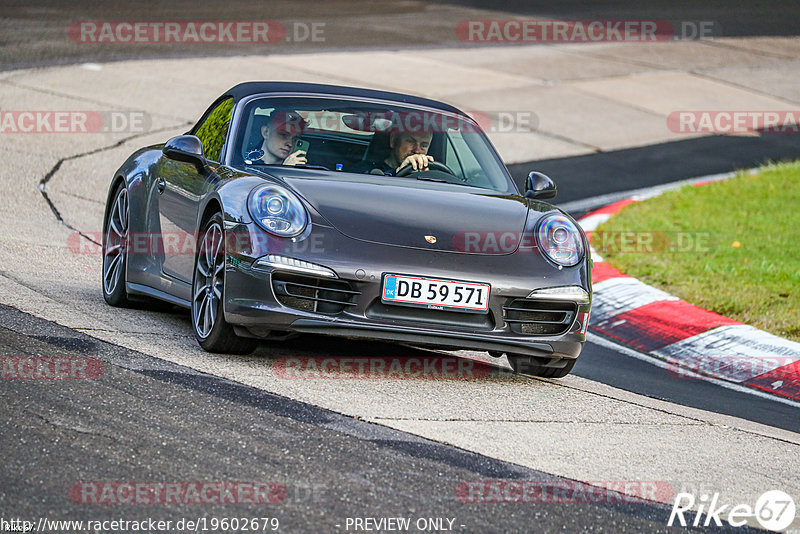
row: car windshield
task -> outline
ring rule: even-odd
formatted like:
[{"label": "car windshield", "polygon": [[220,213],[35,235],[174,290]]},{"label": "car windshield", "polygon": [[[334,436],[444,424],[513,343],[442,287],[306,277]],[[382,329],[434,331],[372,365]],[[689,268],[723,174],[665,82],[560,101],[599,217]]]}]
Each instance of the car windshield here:
[{"label": "car windshield", "polygon": [[[467,117],[422,107],[413,107],[392,103],[347,99],[307,97],[262,97],[248,101],[241,114],[232,157],[232,165],[291,165],[304,168],[383,176],[388,179],[397,176],[426,181],[451,183],[507,193],[516,192],[508,172],[476,123]],[[429,159],[427,170],[415,171],[413,166],[402,165],[406,158],[416,154]]]}]

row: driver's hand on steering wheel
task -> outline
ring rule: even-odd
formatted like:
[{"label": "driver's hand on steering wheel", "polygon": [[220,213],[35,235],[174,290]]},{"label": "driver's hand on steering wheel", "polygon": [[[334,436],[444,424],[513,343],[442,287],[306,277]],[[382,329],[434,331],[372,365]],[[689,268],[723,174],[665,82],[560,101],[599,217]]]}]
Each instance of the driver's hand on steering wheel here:
[{"label": "driver's hand on steering wheel", "polygon": [[398,168],[397,166],[396,172],[410,164],[415,171],[419,171],[428,169],[428,163],[434,161],[434,158],[432,156],[424,154],[413,154],[406,157],[402,162]]}]

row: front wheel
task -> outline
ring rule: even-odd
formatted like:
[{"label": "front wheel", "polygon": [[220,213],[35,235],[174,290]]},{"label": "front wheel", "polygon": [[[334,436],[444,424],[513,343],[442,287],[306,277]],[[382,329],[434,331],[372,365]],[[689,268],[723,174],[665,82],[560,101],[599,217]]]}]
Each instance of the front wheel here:
[{"label": "front wheel", "polygon": [[224,319],[223,301],[225,270],[225,249],[222,214],[216,213],[203,224],[201,231],[202,238],[196,256],[192,290],[192,322],[196,337],[202,348],[209,352],[235,354],[247,354],[253,351],[258,344],[257,340],[240,337],[234,332],[233,327]]},{"label": "front wheel", "polygon": [[566,364],[562,367],[546,367],[538,358],[530,356],[507,354],[509,363],[516,374],[526,375],[547,378],[562,378],[568,375],[575,366],[577,359],[563,359],[560,363]]},{"label": "front wheel", "polygon": [[128,191],[124,183],[120,183],[115,190],[111,207],[107,216],[102,238],[103,275],[102,286],[104,299],[109,305],[117,307],[130,307],[131,303],[126,290],[127,245],[129,225],[129,206]]}]

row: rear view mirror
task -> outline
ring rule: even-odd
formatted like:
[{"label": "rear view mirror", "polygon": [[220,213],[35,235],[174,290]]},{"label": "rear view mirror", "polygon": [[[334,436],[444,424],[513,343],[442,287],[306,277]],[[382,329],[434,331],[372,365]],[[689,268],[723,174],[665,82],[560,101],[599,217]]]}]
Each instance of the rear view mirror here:
[{"label": "rear view mirror", "polygon": [[198,171],[201,171],[207,167],[206,159],[204,155],[202,143],[196,136],[190,135],[182,135],[171,138],[167,141],[162,150],[165,156],[173,160],[194,164]]},{"label": "rear view mirror", "polygon": [[536,171],[531,171],[526,180],[526,187],[525,198],[541,200],[550,199],[555,197],[557,193],[557,187],[551,178],[544,174]]}]

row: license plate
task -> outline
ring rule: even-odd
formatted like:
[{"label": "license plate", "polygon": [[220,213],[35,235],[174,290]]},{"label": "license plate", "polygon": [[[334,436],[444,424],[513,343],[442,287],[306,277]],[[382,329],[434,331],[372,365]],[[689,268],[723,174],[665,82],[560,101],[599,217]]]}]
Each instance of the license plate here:
[{"label": "license plate", "polygon": [[436,279],[413,276],[386,274],[384,278],[382,294],[382,302],[392,304],[421,307],[429,309],[480,313],[487,313],[491,286],[487,284],[470,282]]}]

